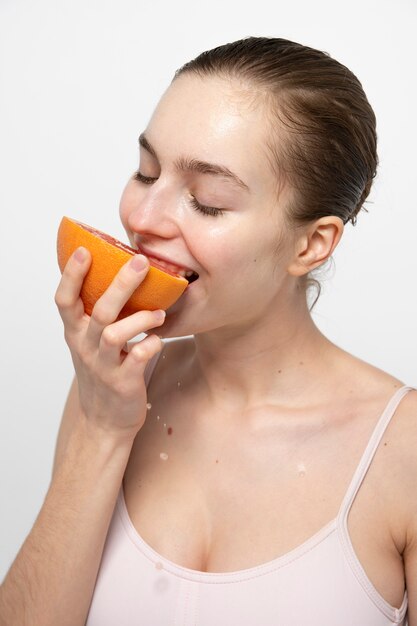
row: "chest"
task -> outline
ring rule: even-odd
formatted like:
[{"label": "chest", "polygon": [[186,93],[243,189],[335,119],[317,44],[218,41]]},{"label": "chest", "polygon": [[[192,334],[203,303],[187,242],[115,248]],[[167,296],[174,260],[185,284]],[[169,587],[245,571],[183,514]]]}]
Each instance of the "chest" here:
[{"label": "chest", "polygon": [[[241,425],[232,416],[208,415],[194,403],[161,397],[154,399],[144,427],[137,436],[124,477],[124,492],[128,513],[138,533],[159,554],[184,567],[206,572],[227,572],[250,568],[274,559],[301,545],[336,517],[377,418],[359,419],[346,411],[346,419],[331,420],[324,416],[295,416],[288,429],[288,418],[266,407],[263,417],[242,416]],[[348,530],[355,551],[369,579],[385,600],[398,608],[401,604],[404,592],[403,563],[392,539],[385,496],[380,487],[384,478],[384,448],[377,454],[353,503],[348,518]]]}]

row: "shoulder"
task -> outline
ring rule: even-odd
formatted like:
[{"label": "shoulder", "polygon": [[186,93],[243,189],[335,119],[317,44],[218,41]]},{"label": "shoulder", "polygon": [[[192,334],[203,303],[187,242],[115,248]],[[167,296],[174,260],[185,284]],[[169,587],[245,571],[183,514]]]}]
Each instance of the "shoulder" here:
[{"label": "shoulder", "polygon": [[410,504],[413,509],[413,518],[417,528],[417,389],[410,389],[402,399],[397,409],[397,413],[396,417],[397,425],[396,441],[398,442],[397,447],[397,462],[400,469],[400,476],[406,491],[410,497]]},{"label": "shoulder", "polygon": [[417,390],[413,388],[406,392],[398,404],[393,421],[392,428],[392,440],[395,445],[394,449],[396,461],[401,471],[400,475],[405,487],[412,487],[417,500],[417,455],[416,451],[417,441]]},{"label": "shoulder", "polygon": [[390,487],[390,494],[393,529],[397,528],[398,546],[401,553],[412,545],[415,546],[417,561],[417,389],[410,389],[401,399],[396,409],[395,414],[384,436],[384,472],[387,483]]}]

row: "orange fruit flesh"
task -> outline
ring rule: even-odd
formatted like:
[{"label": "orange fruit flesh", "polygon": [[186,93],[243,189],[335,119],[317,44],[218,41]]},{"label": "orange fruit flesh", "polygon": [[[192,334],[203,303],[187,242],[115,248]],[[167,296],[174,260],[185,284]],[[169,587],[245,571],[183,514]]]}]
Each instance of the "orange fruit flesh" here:
[{"label": "orange fruit flesh", "polygon": [[[57,241],[57,249],[58,263],[62,273],[69,258],[79,246],[83,246],[91,252],[92,259],[88,273],[85,277],[80,293],[84,306],[85,312],[90,316],[96,302],[110,285],[120,268],[136,254],[140,252],[101,231],[73,219],[63,216],[58,230]],[[149,259],[150,266],[145,278],[129,299],[116,319],[121,319],[140,310],[147,310],[166,309],[176,302],[188,286],[188,280],[167,268],[161,266],[153,259]]]}]

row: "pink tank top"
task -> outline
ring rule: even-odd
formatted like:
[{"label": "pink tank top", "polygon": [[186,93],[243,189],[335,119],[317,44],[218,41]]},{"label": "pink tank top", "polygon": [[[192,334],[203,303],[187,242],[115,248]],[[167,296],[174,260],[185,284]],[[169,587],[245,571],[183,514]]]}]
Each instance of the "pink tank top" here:
[{"label": "pink tank top", "polygon": [[[308,540],[288,553],[264,564],[243,570],[225,573],[206,573],[180,566],[160,555],[141,538],[129,518],[121,486],[107,536],[86,626],[376,626],[407,625],[407,591],[399,610],[386,602],[369,580],[354,551],[347,529],[348,512],[370,465],[379,443],[400,401],[413,387],[403,386],[394,393],[378,421],[353,477],[337,516]],[[148,385],[160,352],[147,365],[145,380]]]}]

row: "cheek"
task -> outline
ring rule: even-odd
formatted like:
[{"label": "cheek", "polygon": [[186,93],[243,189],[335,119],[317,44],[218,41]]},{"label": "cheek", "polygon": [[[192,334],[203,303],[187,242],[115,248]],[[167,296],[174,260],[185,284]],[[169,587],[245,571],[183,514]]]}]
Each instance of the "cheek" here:
[{"label": "cheek", "polygon": [[283,262],[276,259],[276,255],[274,249],[276,245],[274,234],[272,230],[266,231],[254,225],[251,229],[245,230],[244,234],[238,234],[232,239],[228,250],[224,249],[223,253],[219,253],[228,265],[230,275],[241,276],[243,280],[247,280],[250,287],[256,289],[256,285],[263,289],[264,287],[273,276],[276,270],[276,266]]},{"label": "cheek", "polygon": [[[199,246],[195,246],[195,257],[201,259],[201,263],[204,267],[204,261],[207,260],[207,271],[210,271],[214,276],[218,276],[221,280],[225,273],[232,274],[242,271],[242,265],[245,261],[245,252],[246,246],[241,237],[237,234],[236,229],[234,232],[218,227],[209,229],[208,227],[204,229],[200,223],[199,231],[196,235],[195,241],[199,242]],[[193,242],[190,238],[190,250]]]},{"label": "cheek", "polygon": [[230,271],[242,272],[246,273],[256,271],[257,267],[260,267],[267,254],[265,246],[265,239],[253,223],[249,224],[241,223],[236,224],[234,228],[229,229],[225,236],[220,236],[217,241],[212,241],[211,249],[214,253],[215,258],[217,258],[227,266]]}]

